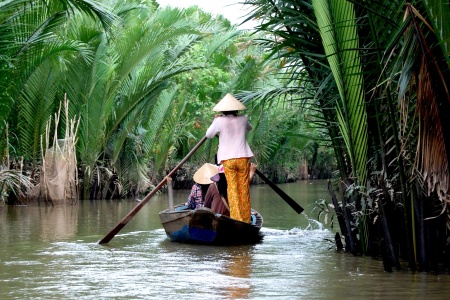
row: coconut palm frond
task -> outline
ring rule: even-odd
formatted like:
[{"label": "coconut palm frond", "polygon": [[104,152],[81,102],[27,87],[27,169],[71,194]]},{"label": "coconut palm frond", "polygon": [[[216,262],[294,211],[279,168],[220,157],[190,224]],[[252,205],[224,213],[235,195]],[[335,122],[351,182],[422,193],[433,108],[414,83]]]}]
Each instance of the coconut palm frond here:
[{"label": "coconut palm frond", "polygon": [[6,201],[3,197],[11,193],[16,195],[20,195],[24,194],[27,190],[32,188],[33,184],[31,183],[30,178],[22,174],[21,171],[15,170],[11,170],[1,167],[0,168],[0,201]]},{"label": "coconut palm frond", "polygon": [[166,120],[169,116],[170,109],[172,105],[176,100],[176,88],[170,91],[166,91],[162,92],[158,98],[158,102],[154,106],[151,112],[145,120],[146,124],[147,131],[144,142],[143,149],[148,154],[154,145],[156,138],[164,125]]},{"label": "coconut palm frond", "polygon": [[186,108],[187,99],[183,100],[173,101],[171,108],[168,112],[169,114],[161,129],[157,135],[158,142],[155,143],[156,149],[154,157],[154,164],[155,172],[160,172],[166,170],[169,166],[169,161],[176,153],[177,146],[179,145],[180,141],[184,137],[189,136],[188,128],[187,124],[184,124],[183,116]]},{"label": "coconut palm frond", "polygon": [[112,11],[110,7],[104,3],[98,1],[92,0],[59,0],[51,2],[60,2],[66,10],[70,13],[82,12],[94,19],[98,19],[106,30],[112,27],[115,23],[117,19],[116,15]]},{"label": "coconut palm frond", "polygon": [[432,26],[435,33],[438,41],[438,45],[441,47],[443,55],[442,59],[446,59],[449,66],[450,64],[450,22],[448,22],[450,15],[450,8],[447,2],[443,1],[439,1],[423,0],[427,8],[426,13],[428,14],[431,21],[430,26]]},{"label": "coconut palm frond", "polygon": [[[444,56],[439,47],[430,47],[436,37],[431,28],[420,14],[412,5],[408,4],[406,8],[404,25],[393,39],[392,46],[387,50],[392,51],[396,45],[394,41],[404,37],[403,47],[393,64],[392,74],[399,73],[401,67],[401,75],[399,79],[400,93],[400,99],[404,98],[406,92],[412,83],[417,85],[417,100],[415,105],[418,115],[419,137],[415,162],[417,169],[421,171],[428,195],[436,190],[442,201],[450,191],[449,165],[450,161],[450,133],[445,124],[450,115],[450,109],[445,103],[449,103],[450,99],[448,76],[449,72],[449,65],[442,62],[440,58]],[[403,108],[401,112],[409,114],[409,109]],[[406,104],[403,100],[401,103]]]},{"label": "coconut palm frond", "polygon": [[[29,78],[25,84],[25,88],[17,101],[20,108],[18,118],[18,126],[20,130],[20,135],[21,145],[24,153],[32,153],[36,155],[40,153],[41,137],[45,133],[47,121],[52,118],[52,114],[55,109],[55,99],[57,98],[58,86],[55,75],[59,72],[55,69],[50,61],[41,65]],[[41,157],[32,157],[33,161]]]},{"label": "coconut palm frond", "polygon": [[365,186],[367,178],[368,143],[367,138],[367,118],[365,104],[365,94],[364,89],[361,63],[358,51],[358,38],[355,21],[356,18],[353,4],[343,1],[313,1],[312,2],[321,32],[323,42],[330,66],[336,82],[340,96],[340,103],[336,105],[336,109],[340,130],[345,142],[352,164],[352,168],[355,176],[357,176],[360,185]]}]

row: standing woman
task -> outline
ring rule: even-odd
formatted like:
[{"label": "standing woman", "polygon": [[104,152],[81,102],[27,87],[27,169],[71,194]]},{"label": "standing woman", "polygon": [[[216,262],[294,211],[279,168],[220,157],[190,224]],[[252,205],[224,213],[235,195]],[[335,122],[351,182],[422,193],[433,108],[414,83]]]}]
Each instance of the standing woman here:
[{"label": "standing woman", "polygon": [[223,164],[225,176],[228,184],[227,193],[231,218],[245,222],[250,222],[251,217],[250,191],[249,187],[250,159],[253,154],[246,140],[246,133],[253,128],[245,115],[238,115],[238,110],[245,110],[246,108],[243,104],[230,94],[227,94],[212,110],[222,112],[223,115],[216,115],[214,120],[206,132],[206,138],[212,138],[217,134],[219,137],[219,146],[217,154],[217,160],[219,164]]}]

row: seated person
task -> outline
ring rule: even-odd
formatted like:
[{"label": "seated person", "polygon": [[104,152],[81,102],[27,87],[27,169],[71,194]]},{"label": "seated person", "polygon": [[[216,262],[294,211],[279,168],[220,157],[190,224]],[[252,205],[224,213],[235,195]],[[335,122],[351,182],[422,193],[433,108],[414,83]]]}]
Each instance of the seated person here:
[{"label": "seated person", "polygon": [[210,178],[214,182],[209,187],[206,193],[205,197],[204,206],[213,210],[215,213],[230,216],[229,208],[227,198],[227,183],[223,169],[222,165],[219,169],[219,173]]},{"label": "seated person", "polygon": [[210,178],[218,173],[218,166],[209,163],[205,163],[204,165],[197,170],[193,177],[195,183],[192,187],[191,192],[188,198],[188,200],[185,204],[189,209],[193,209],[197,208],[202,207],[204,202],[206,193],[211,183],[214,183]]}]

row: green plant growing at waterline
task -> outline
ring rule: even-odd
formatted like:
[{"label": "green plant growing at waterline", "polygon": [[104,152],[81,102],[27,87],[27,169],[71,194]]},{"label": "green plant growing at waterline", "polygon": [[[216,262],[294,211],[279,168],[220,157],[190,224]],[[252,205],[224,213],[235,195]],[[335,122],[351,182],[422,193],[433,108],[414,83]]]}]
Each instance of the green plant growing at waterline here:
[{"label": "green plant growing at waterline", "polygon": [[9,170],[5,165],[0,165],[0,203],[4,204],[8,202],[7,199],[12,194],[17,197],[25,195],[30,190],[33,185],[28,176],[22,174],[21,170]]},{"label": "green plant growing at waterline", "polygon": [[332,230],[334,226],[334,220],[336,215],[334,210],[331,210],[335,208],[334,207],[333,205],[328,203],[329,202],[325,199],[319,199],[314,202],[312,212],[318,211],[317,214],[317,220],[320,222],[322,218],[322,222],[326,225],[329,225]]},{"label": "green plant growing at waterline", "polygon": [[5,144],[6,144],[4,157],[2,157],[2,163],[0,163],[0,204],[5,204],[7,200],[11,193],[17,196],[15,197],[25,195],[31,189],[33,185],[29,177],[23,174],[22,175],[23,160],[20,161],[20,170],[10,170],[10,158],[9,149],[10,147],[9,142],[9,138],[8,125],[6,122],[5,127]]}]

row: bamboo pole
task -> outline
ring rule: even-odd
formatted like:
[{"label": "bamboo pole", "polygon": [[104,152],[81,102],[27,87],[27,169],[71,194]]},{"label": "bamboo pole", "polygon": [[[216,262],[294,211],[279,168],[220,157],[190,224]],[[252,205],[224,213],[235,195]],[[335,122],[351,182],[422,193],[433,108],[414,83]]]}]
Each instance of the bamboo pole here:
[{"label": "bamboo pole", "polygon": [[174,209],[173,191],[172,181],[173,181],[171,177],[168,177],[167,180],[168,191],[169,203],[169,210],[173,211]]}]

